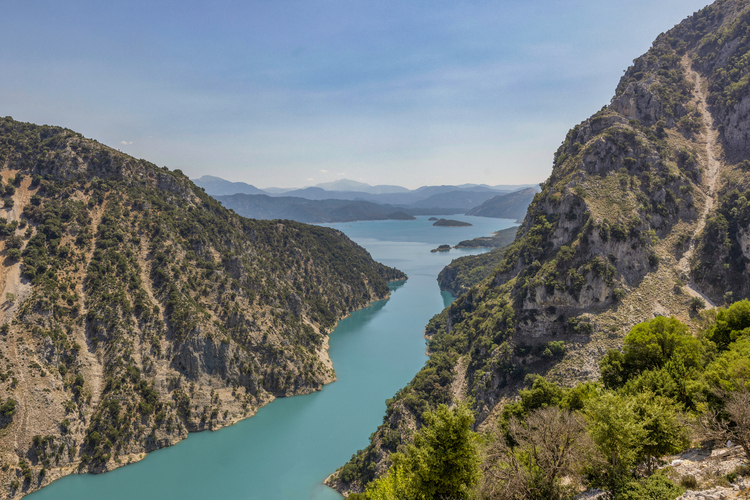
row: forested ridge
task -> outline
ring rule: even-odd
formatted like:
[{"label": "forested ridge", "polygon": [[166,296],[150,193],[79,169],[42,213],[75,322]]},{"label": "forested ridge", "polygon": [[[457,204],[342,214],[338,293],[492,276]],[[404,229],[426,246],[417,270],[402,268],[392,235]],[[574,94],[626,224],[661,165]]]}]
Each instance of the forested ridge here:
[{"label": "forested ridge", "polygon": [[3,308],[0,312],[0,396],[4,418],[0,428],[0,458],[5,495],[27,494],[59,476],[76,471],[104,471],[142,457],[144,452],[173,444],[194,430],[219,428],[251,415],[274,397],[310,393],[336,378],[327,355],[327,335],[341,317],[389,294],[387,281],[406,278],[401,272],[375,263],[367,252],[336,230],[287,221],[260,221],[245,219],[222,207],[182,174],[121,153],[64,128],[21,123],[5,117],[0,120],[0,193],[2,197],[0,236]]}]

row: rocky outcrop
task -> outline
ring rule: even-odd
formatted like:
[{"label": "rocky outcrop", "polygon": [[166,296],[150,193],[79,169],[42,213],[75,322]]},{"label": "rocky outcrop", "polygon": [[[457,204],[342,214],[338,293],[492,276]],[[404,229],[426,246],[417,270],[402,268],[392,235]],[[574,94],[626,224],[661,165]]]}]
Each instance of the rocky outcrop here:
[{"label": "rocky outcrop", "polygon": [[649,78],[644,81],[632,82],[628,83],[622,93],[614,98],[610,107],[619,114],[628,119],[638,120],[645,124],[651,125],[656,123],[663,115],[662,108],[662,104],[657,94],[651,91],[651,86],[658,82],[655,78]]}]

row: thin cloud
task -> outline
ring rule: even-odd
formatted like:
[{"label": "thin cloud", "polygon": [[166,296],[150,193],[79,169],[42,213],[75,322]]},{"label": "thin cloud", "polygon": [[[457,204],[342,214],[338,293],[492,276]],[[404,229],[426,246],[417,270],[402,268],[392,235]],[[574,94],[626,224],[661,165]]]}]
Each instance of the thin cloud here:
[{"label": "thin cloud", "polygon": [[132,145],[133,143],[132,141],[128,142],[129,141],[121,141],[121,144],[124,145]]},{"label": "thin cloud", "polygon": [[328,173],[328,170],[324,169],[321,169],[320,172],[323,173]]}]

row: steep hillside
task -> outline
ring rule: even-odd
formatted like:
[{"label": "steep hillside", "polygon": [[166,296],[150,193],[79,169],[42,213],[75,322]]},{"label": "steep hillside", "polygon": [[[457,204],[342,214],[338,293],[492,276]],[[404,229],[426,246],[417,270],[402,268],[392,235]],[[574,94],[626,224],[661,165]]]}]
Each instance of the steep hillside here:
[{"label": "steep hillside", "polygon": [[530,187],[522,190],[511,193],[496,196],[473,208],[465,214],[469,215],[485,217],[520,219],[525,216],[527,209],[537,192],[538,191]]},{"label": "steep hillside", "polygon": [[327,335],[339,318],[388,294],[387,280],[406,278],[401,272],[375,263],[368,253],[335,230],[288,222],[247,220],[227,210],[181,174],[120,153],[66,129],[21,123],[0,118],[0,190],[3,194],[0,249],[3,260],[0,269],[0,396],[3,416],[0,422],[1,495],[16,496],[31,492],[54,479],[76,471],[104,471],[141,458],[142,453],[173,444],[195,430],[220,428],[252,414],[275,397],[313,392],[335,377],[327,352]]},{"label": "steep hillside", "polygon": [[389,402],[384,422],[367,447],[329,481],[341,490],[358,489],[387,468],[390,453],[409,440],[425,409],[471,396],[480,426],[492,423],[504,402],[513,397],[527,373],[538,372],[564,384],[599,377],[598,359],[609,349],[621,347],[623,335],[635,324],[658,315],[674,315],[687,324],[695,325],[695,312],[703,306],[748,297],[748,212],[750,151],[747,146],[750,62],[750,4],[736,0],[720,0],[656,39],[650,51],[634,61],[621,80],[611,104],[571,130],[555,154],[552,173],[530,205],[518,235],[493,273],[432,320],[427,328],[431,357],[424,369]]}]

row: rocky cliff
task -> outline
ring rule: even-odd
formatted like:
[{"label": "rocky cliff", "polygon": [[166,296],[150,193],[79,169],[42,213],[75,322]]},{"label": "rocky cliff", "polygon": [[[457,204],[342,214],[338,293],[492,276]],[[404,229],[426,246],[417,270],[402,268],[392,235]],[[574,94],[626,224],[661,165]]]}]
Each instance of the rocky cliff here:
[{"label": "rocky cliff", "polygon": [[384,422],[367,448],[359,453],[329,481],[341,490],[356,490],[388,467],[388,455],[409,440],[425,409],[471,396],[480,426],[493,421],[506,400],[513,397],[527,373],[543,373],[561,384],[599,377],[598,360],[608,349],[617,348],[632,325],[658,315],[672,315],[689,324],[694,324],[697,309],[750,296],[750,193],[746,192],[750,167],[749,133],[750,83],[750,5],[740,0],[718,1],[656,39],[652,47],[626,71],[610,104],[571,130],[555,154],[551,175],[530,205],[516,239],[489,277],[470,289],[427,325],[432,355],[425,368],[389,402]]},{"label": "rocky cliff", "polygon": [[253,221],[226,210],[178,171],[171,171],[123,154],[66,129],[21,123],[0,118],[0,190],[4,207],[0,209],[0,301],[0,458],[3,496],[15,497],[28,493],[67,473],[105,471],[141,458],[143,453],[173,444],[193,431],[223,427],[252,414],[275,397],[309,393],[336,378],[327,353],[327,335],[340,317],[388,295],[387,281],[406,278],[401,272],[375,263],[366,251],[335,230],[285,221]]}]

